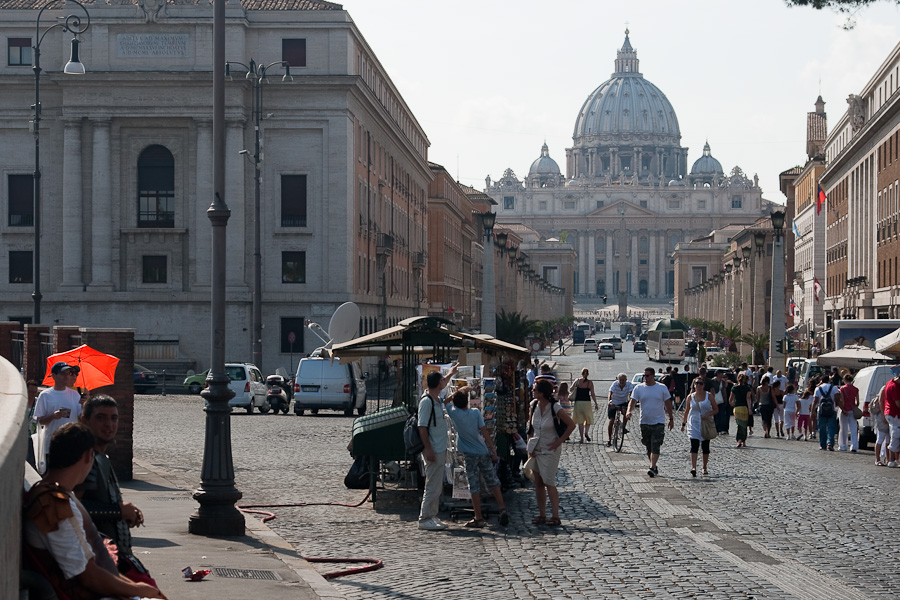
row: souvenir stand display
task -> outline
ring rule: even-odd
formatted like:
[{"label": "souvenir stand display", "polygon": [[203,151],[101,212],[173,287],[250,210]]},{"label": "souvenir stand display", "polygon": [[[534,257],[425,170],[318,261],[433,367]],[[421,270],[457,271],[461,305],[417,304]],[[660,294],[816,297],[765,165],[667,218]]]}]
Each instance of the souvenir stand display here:
[{"label": "souvenir stand display", "polygon": [[[454,323],[437,317],[423,317],[406,318],[395,326],[324,348],[322,358],[338,359],[342,363],[362,359],[387,359],[399,361],[399,387],[392,406],[363,417],[365,427],[353,428],[351,451],[353,457],[370,456],[372,502],[376,501],[377,474],[381,472],[381,463],[394,462],[408,463],[410,467],[419,462],[403,452],[403,428],[396,425],[402,415],[391,413],[391,419],[383,419],[379,412],[404,408],[407,415],[415,413],[422,394],[423,377],[429,370],[447,368],[456,360],[465,369],[457,378],[477,385],[479,396],[469,401],[480,403],[495,439],[499,456],[504,459],[509,451],[508,433],[523,418],[518,412],[518,396],[514,393],[518,379],[512,366],[530,356],[528,349],[489,336],[469,334],[457,331]],[[493,388],[486,392],[482,375],[493,380]],[[482,364],[495,366],[492,371],[482,372]],[[383,452],[374,452],[373,448],[391,448]],[[451,438],[455,447],[455,432]],[[452,481],[452,470],[447,481]]]}]

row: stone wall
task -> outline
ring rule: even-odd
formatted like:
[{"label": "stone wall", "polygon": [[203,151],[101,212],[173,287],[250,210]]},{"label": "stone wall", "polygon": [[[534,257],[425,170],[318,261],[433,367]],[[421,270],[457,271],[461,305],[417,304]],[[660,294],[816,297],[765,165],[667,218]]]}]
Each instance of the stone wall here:
[{"label": "stone wall", "polygon": [[0,358],[0,598],[17,598],[19,584],[22,500],[27,430],[25,424],[26,392],[24,381],[16,368],[4,358]]}]

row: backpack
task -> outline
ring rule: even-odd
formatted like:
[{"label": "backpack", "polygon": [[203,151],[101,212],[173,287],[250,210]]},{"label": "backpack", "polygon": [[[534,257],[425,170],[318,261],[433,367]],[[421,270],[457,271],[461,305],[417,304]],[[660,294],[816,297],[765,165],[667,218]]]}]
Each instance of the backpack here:
[{"label": "backpack", "polygon": [[[424,450],[424,444],[421,439],[418,427],[418,413],[416,412],[409,417],[404,427],[403,437],[407,455],[411,456],[415,456]],[[433,399],[431,398],[432,414],[428,424],[429,428],[437,423],[436,412]],[[428,395],[426,393],[423,398]]]},{"label": "backpack", "polygon": [[[556,404],[556,399],[551,399],[551,409],[553,417],[554,426],[558,436],[561,437],[566,431],[568,427],[562,420],[557,417],[557,412],[553,410],[553,405]],[[539,400],[533,400],[530,406],[530,415],[533,415]],[[534,429],[530,418],[527,436],[532,436],[534,433]]]},{"label": "backpack", "polygon": [[834,385],[829,383],[828,391],[823,394],[820,398],[818,406],[818,418],[831,418],[836,415],[834,399],[833,398],[833,393]]}]

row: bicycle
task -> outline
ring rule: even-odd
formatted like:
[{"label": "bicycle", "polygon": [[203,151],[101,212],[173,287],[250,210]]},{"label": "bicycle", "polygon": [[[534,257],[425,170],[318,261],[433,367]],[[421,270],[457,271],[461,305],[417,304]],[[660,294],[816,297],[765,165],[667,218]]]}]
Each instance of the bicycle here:
[{"label": "bicycle", "polygon": [[617,453],[621,452],[623,446],[625,433],[625,424],[622,416],[626,408],[625,406],[616,406],[615,417],[613,423],[612,435],[611,439],[613,447]]}]

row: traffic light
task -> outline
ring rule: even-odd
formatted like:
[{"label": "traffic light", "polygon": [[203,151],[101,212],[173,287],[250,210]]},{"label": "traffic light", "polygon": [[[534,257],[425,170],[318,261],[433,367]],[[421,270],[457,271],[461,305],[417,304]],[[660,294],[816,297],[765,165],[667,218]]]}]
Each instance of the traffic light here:
[{"label": "traffic light", "polygon": [[776,350],[778,353],[782,353],[783,354],[784,345],[784,341],[782,340],[777,340],[775,344]]},{"label": "traffic light", "polygon": [[790,353],[794,351],[794,341],[788,338],[787,343],[787,349],[788,353]]},{"label": "traffic light", "polygon": [[607,295],[603,295],[602,298],[603,303],[606,304],[607,302]]}]

